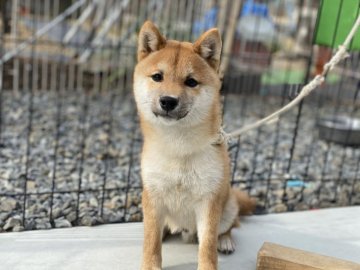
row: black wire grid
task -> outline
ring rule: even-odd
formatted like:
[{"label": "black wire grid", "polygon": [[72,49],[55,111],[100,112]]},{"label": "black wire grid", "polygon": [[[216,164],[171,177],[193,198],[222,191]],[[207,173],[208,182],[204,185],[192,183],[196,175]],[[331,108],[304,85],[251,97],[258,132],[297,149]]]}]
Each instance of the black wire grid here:
[{"label": "black wire grid", "polygon": [[[135,35],[145,18],[155,21],[168,38],[184,40],[195,40],[194,23],[202,18],[207,1],[146,1],[137,0],[127,4],[111,29],[123,38],[98,44],[94,43],[96,26],[93,19],[93,28],[84,36],[77,34],[67,44],[61,40],[69,30],[67,22],[78,19],[91,1],[87,2],[63,20],[56,29],[60,38],[56,41],[46,36],[32,40],[23,52],[19,52],[0,66],[0,159],[3,164],[0,168],[0,202],[4,206],[9,197],[14,204],[7,209],[0,206],[0,228],[12,217],[20,218],[20,224],[26,229],[36,229],[58,227],[58,220],[65,219],[73,225],[93,225],[101,223],[141,221],[141,182],[139,174],[139,155],[141,148],[141,138],[135,106],[131,96],[132,74],[135,58]],[[359,116],[359,90],[360,86],[359,53],[352,53],[350,58],[344,61],[336,71],[339,77],[335,84],[325,84],[323,88],[301,102],[297,108],[274,124],[260,128],[230,143],[229,148],[232,164],[232,184],[248,191],[250,195],[258,198],[257,213],[302,210],[323,207],[360,204],[356,191],[359,189],[360,151],[356,146],[340,145],[320,140],[316,131],[316,121],[312,121],[309,134],[308,119],[319,119],[324,111],[329,115],[336,115],[345,110],[350,117]],[[223,56],[231,58],[230,67],[224,78],[222,92],[224,96],[224,122],[230,130],[265,116],[295,98],[302,86],[312,78],[318,48],[311,45],[312,36],[305,38],[307,50],[295,56],[290,54],[284,56],[284,82],[290,81],[293,60],[300,60],[305,71],[302,81],[298,83],[282,83],[274,86],[262,81],[261,75],[275,76],[276,68],[270,64],[274,56],[271,52],[265,56],[265,66],[260,73],[255,63],[262,45],[258,42],[253,46],[249,61],[240,68],[232,67],[232,61],[243,58],[247,51],[233,51]],[[45,21],[51,20],[79,1],[68,1],[67,6],[58,1],[28,1],[20,1],[16,8],[9,0],[2,5],[2,15],[12,9],[12,16],[16,15],[9,30],[2,29],[0,48],[2,57],[27,39],[20,34],[25,24],[33,36]],[[311,34],[315,28],[316,18],[300,15],[296,28],[305,27]],[[304,1],[297,1],[298,10],[317,7],[320,3],[316,2],[309,7]],[[270,48],[280,41],[282,30],[278,25],[277,34],[273,36]],[[312,191],[311,202],[307,201],[310,185],[317,185]],[[86,49],[91,55],[83,62],[79,62]],[[340,163],[333,169],[334,155],[340,157]],[[280,14],[283,1],[279,1],[278,9],[274,14]],[[118,7],[126,1],[113,1],[114,7]],[[42,50],[55,51],[54,55],[45,55]],[[303,137],[310,138],[310,144],[303,145]],[[228,123],[227,119],[235,119],[233,125]],[[230,11],[232,2],[225,7]],[[321,170],[316,176],[313,170]],[[296,38],[296,31],[290,35]],[[319,147],[323,149],[319,157]],[[13,152],[16,159],[10,158]],[[255,31],[255,36],[262,34]]]}]

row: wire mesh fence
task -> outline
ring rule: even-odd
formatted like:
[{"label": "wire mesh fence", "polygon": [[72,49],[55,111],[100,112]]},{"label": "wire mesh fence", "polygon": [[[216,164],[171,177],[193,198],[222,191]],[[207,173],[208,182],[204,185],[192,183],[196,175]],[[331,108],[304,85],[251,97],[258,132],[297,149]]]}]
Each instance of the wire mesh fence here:
[{"label": "wire mesh fence", "polygon": [[[10,0],[1,2],[0,128],[0,231],[11,231],[118,222],[141,221],[141,186],[139,158],[142,142],[136,111],[132,96],[132,74],[136,56],[136,36],[139,28],[146,19],[154,21],[167,38],[194,41],[205,29],[218,26],[222,32],[224,44],[222,62],[226,70],[222,86],[225,129],[229,131],[267,115],[293,99],[303,84],[320,71],[334,49],[312,44],[319,2],[302,0],[234,1],[115,0],[111,1]],[[249,132],[229,145],[232,167],[232,184],[248,191],[250,195],[257,198],[257,213],[281,212],[360,204],[360,157],[359,90],[360,86],[359,53],[354,52],[328,77],[325,84],[293,110],[274,123]]]}]

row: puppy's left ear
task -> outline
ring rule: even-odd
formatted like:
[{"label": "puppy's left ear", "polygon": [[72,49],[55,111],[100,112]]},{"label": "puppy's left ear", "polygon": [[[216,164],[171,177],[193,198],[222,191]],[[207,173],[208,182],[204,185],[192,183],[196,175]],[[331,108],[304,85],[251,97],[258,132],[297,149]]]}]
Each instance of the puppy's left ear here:
[{"label": "puppy's left ear", "polygon": [[161,48],[165,47],[166,43],[166,39],[161,35],[157,27],[150,21],[146,21],[142,27],[141,28],[138,39],[138,47],[137,54],[138,62],[146,57],[151,53],[161,49]]},{"label": "puppy's left ear", "polygon": [[210,66],[217,71],[219,67],[220,61],[221,52],[222,44],[221,37],[219,32],[218,29],[214,28],[209,30],[200,36],[197,41],[193,44],[193,47],[194,51],[207,61]]}]

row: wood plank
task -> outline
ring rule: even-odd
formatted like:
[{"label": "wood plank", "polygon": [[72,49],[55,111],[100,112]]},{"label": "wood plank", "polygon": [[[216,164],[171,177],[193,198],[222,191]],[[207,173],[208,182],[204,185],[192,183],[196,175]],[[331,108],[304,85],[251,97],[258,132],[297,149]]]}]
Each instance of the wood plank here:
[{"label": "wood plank", "polygon": [[[258,253],[257,262],[257,270],[278,270],[282,269],[291,270],[360,270],[360,264],[355,263],[335,258],[317,254],[310,252],[287,247],[279,245],[272,243],[265,242],[261,248]],[[360,251],[359,254],[360,257]]]},{"label": "wood plank", "polygon": [[227,28],[224,39],[223,44],[221,62],[219,71],[219,75],[221,79],[223,78],[228,66],[230,61],[231,53],[232,48],[236,30],[236,26],[238,21],[238,17],[239,17],[242,0],[237,0],[239,1],[232,1],[231,4],[231,12],[228,19],[228,23],[226,27]]}]

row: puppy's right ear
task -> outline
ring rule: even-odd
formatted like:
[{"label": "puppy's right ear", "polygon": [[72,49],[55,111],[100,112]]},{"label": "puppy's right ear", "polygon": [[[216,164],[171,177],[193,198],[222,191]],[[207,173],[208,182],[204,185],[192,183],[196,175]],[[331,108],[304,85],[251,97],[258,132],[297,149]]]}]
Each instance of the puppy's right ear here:
[{"label": "puppy's right ear", "polygon": [[152,22],[148,21],[147,20],[141,28],[138,39],[138,45],[137,56],[138,62],[146,57],[151,53],[161,49],[161,48],[165,47],[166,43],[166,39],[161,35],[158,29]]}]

